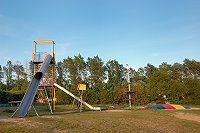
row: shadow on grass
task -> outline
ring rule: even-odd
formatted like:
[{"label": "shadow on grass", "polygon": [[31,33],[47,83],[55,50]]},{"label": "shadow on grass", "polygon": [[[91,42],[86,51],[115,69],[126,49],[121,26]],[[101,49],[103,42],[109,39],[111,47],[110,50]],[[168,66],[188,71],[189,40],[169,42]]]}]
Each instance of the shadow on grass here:
[{"label": "shadow on grass", "polygon": [[[38,116],[60,116],[74,114],[79,114],[89,112],[91,112],[93,110],[85,109],[80,112],[80,110],[72,110],[58,111],[53,112],[53,114],[49,112],[51,111],[44,111],[38,112],[40,111],[36,112],[40,115]],[[35,112],[31,111],[30,113],[29,111],[26,117],[32,117],[37,116]]]},{"label": "shadow on grass", "polygon": [[[51,116],[66,115],[84,113],[94,111],[87,108],[88,109],[82,109],[81,113],[80,111],[81,110],[77,108],[73,109],[72,110],[71,105],[58,105],[56,106],[56,110],[52,112],[54,113],[52,114],[45,104],[35,104],[35,108],[37,112],[39,115],[40,116],[49,116],[53,115]],[[11,117],[11,115],[12,115],[14,111],[16,111],[18,107],[16,106],[14,107],[0,107],[0,116],[6,116]],[[31,107],[31,111],[30,109],[25,117],[33,117],[37,116],[34,110]],[[14,116],[14,118],[17,118],[18,117],[16,113]],[[104,109],[100,110],[102,111],[109,110],[104,108]]]}]

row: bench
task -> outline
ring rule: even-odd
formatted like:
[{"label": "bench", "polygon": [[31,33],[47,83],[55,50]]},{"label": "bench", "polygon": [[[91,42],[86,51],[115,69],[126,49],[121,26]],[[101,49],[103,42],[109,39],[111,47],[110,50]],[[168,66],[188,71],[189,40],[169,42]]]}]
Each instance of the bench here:
[{"label": "bench", "polygon": [[12,102],[8,102],[8,103],[11,107],[14,106],[20,106],[18,105],[22,102],[20,101],[10,101]]}]

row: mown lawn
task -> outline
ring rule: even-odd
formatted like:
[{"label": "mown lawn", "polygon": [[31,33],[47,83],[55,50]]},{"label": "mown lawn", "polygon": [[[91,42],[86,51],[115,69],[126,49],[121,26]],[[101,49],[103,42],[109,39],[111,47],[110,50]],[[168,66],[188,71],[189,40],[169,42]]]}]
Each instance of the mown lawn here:
[{"label": "mown lawn", "polygon": [[[87,110],[80,113],[79,110],[72,110],[70,106],[60,105],[56,107],[56,111],[52,115],[48,110],[47,112],[46,106],[37,106],[37,110],[40,116],[41,117],[36,116],[32,109],[25,118],[17,118],[17,115],[13,118],[4,119],[0,119],[0,132],[27,132],[29,133],[36,132],[86,132],[90,133],[97,132],[158,132],[178,132],[185,133],[192,132],[196,133],[200,132],[200,122],[188,120],[180,119],[172,115],[175,113],[183,113],[199,115],[200,117],[200,110],[189,110],[187,111],[183,110],[179,111],[159,110],[136,110],[114,111],[110,110],[98,111],[91,111]],[[13,113],[3,112],[7,108],[15,110],[17,107],[0,107],[0,117],[3,118],[3,116],[11,116]]]}]

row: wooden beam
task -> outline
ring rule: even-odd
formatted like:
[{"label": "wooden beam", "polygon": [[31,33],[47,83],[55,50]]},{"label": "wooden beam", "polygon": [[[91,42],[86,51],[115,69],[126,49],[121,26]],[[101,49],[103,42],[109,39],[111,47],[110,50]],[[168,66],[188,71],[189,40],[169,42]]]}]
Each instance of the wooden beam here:
[{"label": "wooden beam", "polygon": [[38,44],[53,44],[53,42],[35,42]]},{"label": "wooden beam", "polygon": [[37,42],[40,41],[55,41],[53,40],[33,40]]}]

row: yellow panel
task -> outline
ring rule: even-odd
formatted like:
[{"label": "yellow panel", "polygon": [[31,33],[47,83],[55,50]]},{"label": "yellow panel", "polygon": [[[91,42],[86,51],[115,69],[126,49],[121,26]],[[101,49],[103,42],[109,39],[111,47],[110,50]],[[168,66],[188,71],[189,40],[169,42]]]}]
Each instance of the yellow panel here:
[{"label": "yellow panel", "polygon": [[177,109],[185,109],[183,106],[177,105],[171,105]]},{"label": "yellow panel", "polygon": [[86,90],[86,84],[79,84],[79,90]]}]

